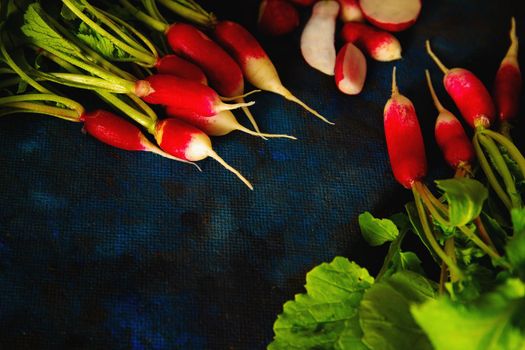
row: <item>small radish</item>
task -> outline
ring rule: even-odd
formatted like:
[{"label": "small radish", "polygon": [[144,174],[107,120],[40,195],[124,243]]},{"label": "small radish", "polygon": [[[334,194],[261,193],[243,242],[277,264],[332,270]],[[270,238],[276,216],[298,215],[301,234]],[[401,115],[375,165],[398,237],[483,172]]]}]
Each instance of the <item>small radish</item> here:
[{"label": "small radish", "polygon": [[235,130],[241,131],[251,135],[268,138],[283,138],[296,139],[295,137],[287,135],[259,133],[251,130],[241,125],[237,120],[231,111],[223,111],[214,116],[204,117],[196,115],[192,116],[185,116],[178,113],[177,109],[167,105],[166,109],[166,113],[168,116],[180,119],[200,129],[210,136],[223,136]]},{"label": "small radish", "polygon": [[426,48],[428,53],[445,75],[443,79],[445,89],[457,106],[466,122],[473,128],[481,127],[488,128],[495,119],[495,109],[494,104],[490,95],[483,83],[470,71],[462,68],[447,69],[431,49],[429,41],[427,39]]},{"label": "small radish", "polygon": [[340,50],[336,58],[335,73],[335,82],[340,91],[346,94],[353,95],[359,94],[362,90],[365,81],[367,66],[366,59],[360,49],[351,43],[346,43]]},{"label": "small radish", "polygon": [[336,52],[334,40],[336,21],[340,6],[338,2],[334,0],[324,0],[316,3],[313,7],[311,16],[305,25],[301,36],[300,43],[301,51],[304,59],[310,66],[328,75],[334,75]]},{"label": "small radish", "polygon": [[178,56],[173,54],[169,54],[159,58],[156,64],[156,68],[158,73],[163,74],[170,74],[175,75],[179,77],[195,81],[205,85],[209,85],[208,84],[206,76],[202,70],[196,65]]},{"label": "small radish", "polygon": [[276,93],[293,102],[297,103],[310,112],[327,123],[331,123],[316,111],[309,107],[296,97],[286,88],[282,84],[275,67],[264,50],[250,32],[239,24],[231,21],[222,21],[216,24],[214,32],[215,37],[218,42],[229,51],[241,68],[246,79],[254,86],[259,89]]},{"label": "small radish", "polygon": [[457,170],[462,167],[466,166],[470,166],[475,158],[475,152],[472,144],[459,120],[449,111],[443,107],[439,100],[432,84],[431,78],[428,69],[425,72],[429,90],[435,106],[439,113],[435,123],[435,139],[444,155],[445,160],[452,168]]},{"label": "small radish", "polygon": [[200,160],[211,157],[218,161],[219,163],[232,172],[252,190],[254,189],[250,182],[235,169],[228,164],[212,149],[211,140],[203,131],[184,122],[173,118],[168,118],[158,122],[155,131],[155,138],[160,147],[166,152],[174,156],[191,162]]},{"label": "small radish", "polygon": [[387,102],[384,109],[384,127],[387,146],[391,167],[393,171],[395,179],[406,188],[410,189],[416,181],[418,182],[424,178],[427,172],[427,163],[424,144],[418,119],[412,102],[406,97],[399,93],[396,81],[396,70],[394,66],[392,77],[392,96]]},{"label": "small radish", "polygon": [[340,5],[340,9],[339,16],[340,20],[344,22],[360,22],[364,21],[364,16],[359,5],[359,0],[338,0]]},{"label": "small radish", "polygon": [[79,119],[84,123],[83,130],[100,141],[120,149],[131,151],[148,151],[162,156],[168,158],[186,162],[188,161],[173,156],[164,152],[148,140],[138,127],[126,120],[108,111],[98,109],[92,112],[84,113]]},{"label": "small radish", "polygon": [[520,95],[522,86],[522,78],[518,60],[518,49],[519,43],[516,34],[516,26],[515,19],[512,17],[510,34],[511,44],[497,71],[494,84],[493,94],[498,116],[501,122],[506,123],[517,116],[520,99]]},{"label": "small radish", "polygon": [[288,0],[291,2],[297,5],[306,7],[309,6],[313,5],[314,3],[318,1],[319,0]]},{"label": "small radish", "polygon": [[389,31],[395,32],[405,30],[414,24],[419,16],[422,5],[421,0],[360,0],[360,7],[366,19],[371,23],[379,28]]},{"label": "small radish", "polygon": [[401,46],[399,41],[391,33],[381,30],[375,28],[366,24],[361,23],[349,22],[350,23],[345,23],[341,30],[341,35],[344,41],[353,43],[366,52],[369,56],[378,61],[389,61],[401,59]]},{"label": "small radish", "polygon": [[141,97],[146,102],[154,104],[169,105],[177,108],[180,112],[190,116],[195,114],[205,116],[212,116],[222,111],[234,109],[243,106],[251,105],[255,102],[240,104],[227,104],[222,102],[219,96],[214,90],[207,86],[190,80],[167,74],[154,74],[136,82],[135,90],[137,95]]},{"label": "small radish", "polygon": [[261,32],[267,35],[278,36],[286,34],[291,32],[299,26],[299,15],[297,9],[287,1],[283,0],[264,0],[260,2],[258,17],[258,27]]}]

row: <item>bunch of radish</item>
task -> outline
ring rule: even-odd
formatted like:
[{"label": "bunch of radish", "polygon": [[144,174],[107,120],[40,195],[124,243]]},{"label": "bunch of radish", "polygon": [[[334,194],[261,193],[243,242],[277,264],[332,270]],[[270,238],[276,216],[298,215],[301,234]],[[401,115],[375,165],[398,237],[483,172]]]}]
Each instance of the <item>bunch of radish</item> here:
[{"label": "bunch of radish", "polygon": [[[350,95],[356,95],[362,91],[366,79],[367,65],[364,53],[374,60],[383,62],[401,59],[401,44],[391,32],[397,32],[408,29],[416,22],[421,10],[421,0],[320,0],[316,1],[264,0],[260,3],[258,24],[261,32],[271,35],[281,35],[289,33],[299,27],[298,7],[312,7],[311,14],[302,31],[300,46],[305,61],[312,67],[327,75],[334,76],[336,85],[341,92]],[[338,37],[336,35],[339,20],[344,22]],[[343,45],[338,45],[338,39],[342,39]]]}]

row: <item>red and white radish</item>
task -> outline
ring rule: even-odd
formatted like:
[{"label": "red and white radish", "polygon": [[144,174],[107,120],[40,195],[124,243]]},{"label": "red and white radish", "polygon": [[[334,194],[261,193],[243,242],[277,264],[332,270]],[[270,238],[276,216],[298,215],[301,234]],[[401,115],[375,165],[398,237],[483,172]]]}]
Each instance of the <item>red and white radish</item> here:
[{"label": "red and white radish", "polygon": [[451,112],[444,108],[439,100],[432,84],[431,78],[428,69],[425,72],[429,90],[435,106],[439,113],[435,123],[435,128],[434,132],[436,141],[442,152],[447,163],[455,170],[459,170],[463,167],[469,167],[475,158],[475,152],[472,144],[461,123]]},{"label": "red and white radish", "polygon": [[378,27],[385,30],[395,32],[404,30],[412,26],[416,21],[420,14],[422,5],[421,0],[360,0],[360,7],[365,17],[369,22]]},{"label": "red and white radish", "polygon": [[519,45],[518,38],[516,34],[516,25],[515,18],[512,18],[510,34],[511,44],[497,71],[494,83],[493,94],[498,116],[501,122],[506,123],[517,116],[520,99],[520,95],[522,87],[522,78],[518,60],[518,51]]},{"label": "red and white radish", "polygon": [[313,7],[311,16],[305,25],[301,36],[300,43],[301,51],[304,59],[310,66],[328,75],[334,75],[336,52],[334,38],[336,25],[336,21],[340,6],[338,2],[334,0],[324,0],[316,3]]},{"label": "red and white radish", "polygon": [[227,104],[222,101],[219,96],[214,90],[207,86],[193,81],[168,74],[154,74],[136,82],[135,90],[137,95],[141,97],[146,102],[154,104],[169,105],[177,108],[179,112],[188,115],[212,116],[221,112],[221,111],[234,109],[239,107],[252,105],[254,102],[235,104]]},{"label": "red and white radish", "polygon": [[400,94],[396,82],[396,70],[394,66],[392,81],[392,93],[391,97],[387,102],[384,109],[384,127],[387,146],[391,166],[396,180],[407,189],[411,189],[415,182],[418,182],[426,176],[427,170],[427,163],[424,143],[419,123],[414,106],[408,98]]},{"label": "red and white radish", "polygon": [[206,85],[208,84],[206,76],[202,70],[196,65],[176,55],[170,54],[159,58],[156,64],[156,68],[158,73],[163,74],[171,74],[183,78],[195,81],[200,83]]},{"label": "red and white radish", "polygon": [[241,68],[246,79],[254,86],[259,89],[276,93],[293,102],[297,103],[310,112],[327,123],[331,123],[324,117],[296,97],[287,89],[282,84],[275,67],[264,50],[250,32],[239,24],[231,21],[222,21],[216,24],[214,32],[214,36],[219,43],[228,50],[228,51],[237,62]]},{"label": "red and white radish", "polygon": [[448,69],[439,59],[431,49],[428,39],[426,43],[427,52],[445,75],[443,79],[444,86],[447,92],[453,100],[467,123],[474,128],[482,127],[488,129],[495,119],[495,107],[489,92],[481,81],[471,71],[461,68]]},{"label": "red and white radish", "polygon": [[360,23],[350,22],[344,24],[341,30],[341,35],[344,41],[353,43],[366,52],[369,56],[378,61],[391,61],[401,59],[401,47],[400,43],[395,36],[388,32],[378,29],[366,24]]},{"label": "red and white radish", "polygon": [[359,0],[338,0],[340,5],[340,9],[339,16],[340,20],[344,22],[360,22],[364,21],[364,16],[359,4]]},{"label": "red and white radish", "polygon": [[211,140],[204,132],[197,128],[175,118],[168,118],[158,122],[155,131],[155,138],[160,147],[166,152],[176,157],[192,162],[202,160],[208,157],[211,157],[216,160],[227,169],[232,172],[251,189],[253,190],[252,184],[235,169],[228,164],[212,149]]},{"label": "red and white radish", "polygon": [[283,0],[264,0],[260,2],[258,17],[258,27],[261,32],[267,35],[277,36],[284,35],[291,32],[299,26],[299,15],[297,10],[290,2]]},{"label": "red and white radish", "polygon": [[340,91],[346,94],[353,95],[359,94],[362,90],[365,81],[367,66],[366,59],[361,50],[351,43],[346,43],[340,50],[336,58],[335,73],[335,81],[337,86]]}]

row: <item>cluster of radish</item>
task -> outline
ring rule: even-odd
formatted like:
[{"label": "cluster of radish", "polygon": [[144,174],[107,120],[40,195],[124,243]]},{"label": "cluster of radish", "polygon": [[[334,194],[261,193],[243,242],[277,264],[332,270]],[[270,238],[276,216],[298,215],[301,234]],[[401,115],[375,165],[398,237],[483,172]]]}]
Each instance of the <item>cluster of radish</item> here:
[{"label": "cluster of radish", "polygon": [[[125,66],[115,65],[120,56],[107,56],[97,45],[91,46],[79,39],[71,25],[49,15],[37,1],[21,11],[24,22],[21,30],[29,42],[29,46],[21,47],[14,44],[5,25],[2,29],[2,57],[9,67],[3,71],[19,77],[8,80],[16,83],[22,80],[33,88],[34,92],[0,98],[1,114],[29,112],[51,115],[71,121],[83,122],[85,131],[104,142],[120,149],[149,151],[174,159],[191,163],[211,156],[233,172],[252,190],[251,183],[213,151],[210,136],[219,136],[238,130],[264,138],[277,137],[296,139],[292,136],[261,133],[255,120],[248,107],[255,102],[245,102],[245,80],[258,89],[274,92],[300,105],[325,122],[330,122],[316,111],[306,105],[283,86],[273,64],[253,35],[240,25],[232,21],[218,21],[213,14],[206,12],[193,0],[158,0],[161,4],[199,26],[180,22],[168,23],[160,13],[155,0],[143,0],[141,9],[127,0],[120,0],[121,8],[151,29],[163,33],[171,52],[159,56],[156,44],[117,14],[94,6],[86,0],[61,0],[65,13],[100,38],[109,42],[124,55]],[[103,100],[133,120],[127,120],[109,111],[101,110],[86,112],[82,105],[53,91],[46,82],[95,91]],[[46,57],[56,70],[43,71],[42,65],[37,69],[27,64],[24,55],[29,47],[39,56]],[[230,110],[242,108],[256,130],[251,130],[241,125]],[[159,118],[155,109],[149,105],[162,107],[167,117]],[[145,136],[139,127],[149,132],[156,141],[157,146]]]},{"label": "cluster of radish", "polygon": [[[335,82],[339,90],[345,94],[354,95],[359,94],[362,90],[366,79],[367,63],[363,52],[373,59],[379,61],[393,61],[401,58],[401,46],[398,40],[391,32],[397,32],[407,29],[415,23],[421,10],[421,0],[263,0],[260,5],[259,12],[259,27],[262,32],[272,35],[282,35],[290,32],[299,26],[299,17],[296,6],[312,6],[312,12],[302,31],[300,44],[303,57],[310,66],[330,76],[335,76]],[[339,35],[345,44],[336,50],[336,34],[339,19],[343,24]]]},{"label": "cluster of radish", "polygon": [[[481,80],[477,78],[473,72],[463,68],[447,69],[431,48],[429,41],[426,42],[427,52],[444,74],[443,83],[445,89],[454,102],[466,123],[474,129],[472,142],[469,138],[460,121],[440,103],[432,84],[428,70],[426,72],[427,81],[432,98],[439,113],[435,123],[435,138],[447,162],[456,172],[456,177],[471,176],[476,159],[488,182],[505,207],[510,210],[523,207],[522,199],[515,182],[525,177],[525,158],[511,140],[510,123],[517,116],[522,85],[522,78],[517,58],[518,52],[518,39],[516,35],[516,25],[513,17],[510,33],[511,44],[495,75],[492,94],[487,89]],[[410,100],[399,93],[395,80],[395,67],[394,70],[392,95],[384,107],[384,127],[389,157],[395,179],[407,189],[412,189],[419,216],[425,235],[432,247],[449,269],[452,278],[459,278],[461,273],[457,267],[453,258],[443,250],[435,238],[430,224],[427,219],[428,214],[438,222],[446,224],[446,205],[433,196],[423,182],[427,172],[427,163],[423,139],[415,109]],[[500,258],[491,241],[478,218],[474,222],[479,233],[479,237],[465,225],[457,228],[491,257]],[[509,161],[505,159],[504,152],[515,165],[514,172],[510,170]],[[499,122],[500,133],[490,129]]]}]

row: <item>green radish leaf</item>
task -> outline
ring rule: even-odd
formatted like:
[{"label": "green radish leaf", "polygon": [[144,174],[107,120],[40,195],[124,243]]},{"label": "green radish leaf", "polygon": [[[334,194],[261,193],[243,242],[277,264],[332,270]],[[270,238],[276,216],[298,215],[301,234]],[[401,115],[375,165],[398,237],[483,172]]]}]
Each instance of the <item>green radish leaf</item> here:
[{"label": "green radish leaf", "polygon": [[413,305],[410,310],[416,321],[428,335],[435,349],[440,350],[494,350],[525,349],[525,321],[523,317],[525,310],[525,285],[519,279],[508,279],[496,289],[483,295],[471,303],[462,303],[453,301],[447,297],[431,300],[421,305]]},{"label": "green radish leaf", "polygon": [[378,246],[384,244],[385,242],[392,241],[399,235],[399,231],[397,227],[394,222],[388,219],[378,219],[372,216],[372,214],[367,211],[359,215],[358,219],[360,228],[363,236],[366,241],[372,246]]},{"label": "green radish leaf", "polygon": [[498,277],[495,271],[478,264],[471,264],[463,268],[464,276],[462,280],[455,282],[447,282],[445,286],[452,300],[462,302],[464,303],[471,302],[477,299],[484,293],[488,292],[494,288],[495,281]]},{"label": "green radish leaf", "polygon": [[45,48],[50,48],[75,57],[82,56],[81,50],[75,45],[70,42],[66,39],[57,31],[48,24],[51,22],[39,3],[32,3],[27,9],[24,15],[24,20],[25,22],[21,29],[24,34],[37,46]]},{"label": "green radish leaf", "polygon": [[76,36],[93,49],[105,57],[112,60],[119,61],[130,61],[134,59],[131,56],[117,46],[109,39],[101,35],[82,21],[78,28],[78,33],[77,31]]},{"label": "green radish leaf", "polygon": [[362,342],[371,349],[391,350],[402,349],[414,349],[423,350],[432,348],[428,338],[421,328],[415,322],[410,312],[410,306],[414,304],[420,304],[436,298],[436,287],[434,283],[419,274],[408,271],[401,271],[376,283],[365,292],[359,308],[360,323],[363,333]]},{"label": "green radish leaf", "polygon": [[283,307],[283,312],[278,317],[273,326],[275,336],[273,342],[267,347],[272,350],[283,349],[346,349],[367,350],[360,340],[362,335],[359,323],[358,307],[364,292],[374,283],[374,279],[369,274],[367,270],[343,257],[336,257],[332,262],[319,265],[309,272],[306,276],[306,294],[296,294],[295,300],[286,302]]},{"label": "green radish leaf", "polygon": [[513,209],[511,212],[511,217],[513,225],[514,233],[510,240],[508,242],[505,248],[507,258],[513,268],[513,270],[517,272],[521,279],[525,281],[525,208],[520,209]]},{"label": "green radish leaf", "polygon": [[465,225],[480,215],[484,202],[488,197],[488,190],[477,180],[466,178],[453,178],[455,179],[439,180],[435,181],[438,187],[444,192],[449,208],[449,219],[451,226],[461,226]]}]

